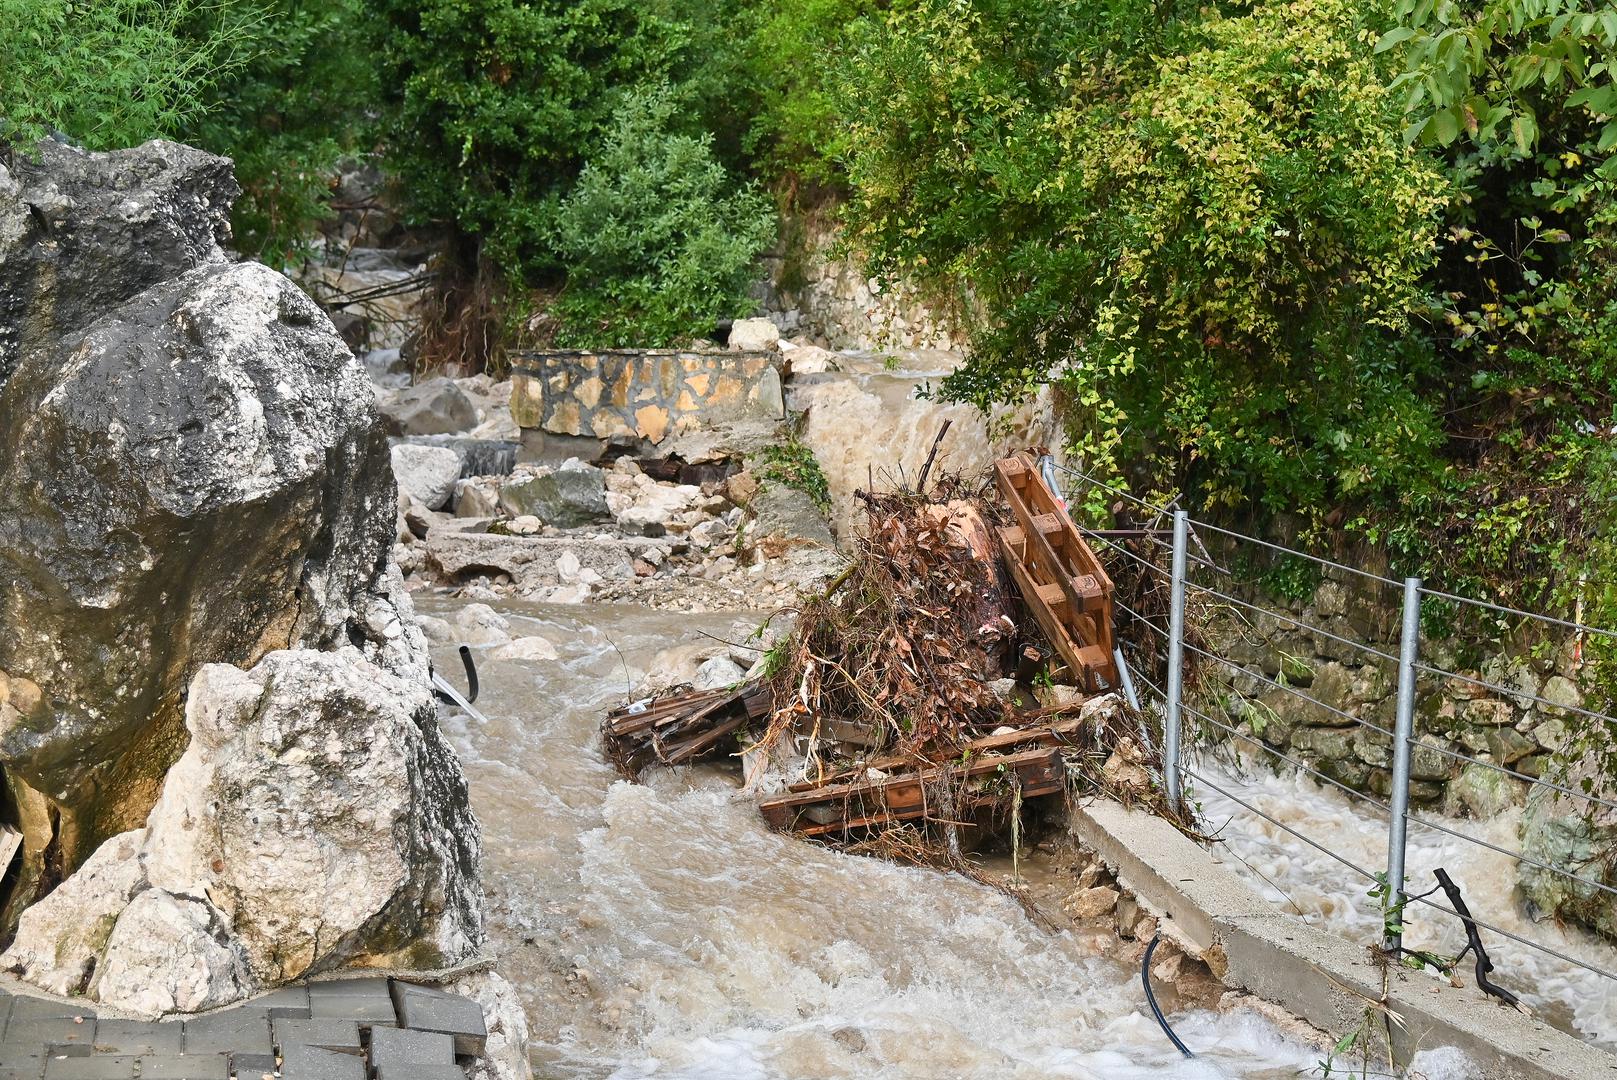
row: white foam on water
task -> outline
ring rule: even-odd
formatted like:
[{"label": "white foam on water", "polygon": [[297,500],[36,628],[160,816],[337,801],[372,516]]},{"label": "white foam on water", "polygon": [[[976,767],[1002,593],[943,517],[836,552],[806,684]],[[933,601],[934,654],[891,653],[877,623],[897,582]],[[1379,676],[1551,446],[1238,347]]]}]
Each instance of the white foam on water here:
[{"label": "white foam on water", "polygon": [[[1380,940],[1382,916],[1367,879],[1207,786],[1195,785],[1194,794],[1223,843],[1215,846],[1214,856],[1280,906],[1297,910],[1305,919],[1366,943]],[[1406,851],[1406,892],[1417,895],[1437,885],[1432,870],[1444,867],[1459,886],[1475,918],[1617,974],[1617,948],[1582,930],[1531,920],[1515,892],[1518,864],[1514,858],[1410,821]],[[1208,757],[1192,767],[1213,783],[1371,873],[1386,869],[1386,817],[1371,806],[1299,774],[1278,775],[1259,768],[1241,769]],[[1520,996],[1528,1007],[1564,1022],[1594,1042],[1617,1049],[1617,985],[1612,980],[1484,929],[1481,933],[1495,967],[1490,979]],[[1452,956],[1466,945],[1464,930],[1457,917],[1414,902],[1405,909],[1405,946]],[[1508,850],[1520,850],[1521,809],[1514,808],[1486,820],[1436,818],[1434,810],[1418,812],[1454,830]],[[1470,956],[1457,971],[1468,984],[1474,979]],[[1448,907],[1447,899],[1440,891],[1431,899]]]},{"label": "white foam on water", "polygon": [[[619,780],[600,755],[596,728],[605,709],[623,700],[625,664],[634,677],[660,649],[727,631],[734,616],[681,616],[626,607],[503,607],[515,633],[540,633],[558,646],[556,661],[503,662],[481,654],[484,723],[448,716],[444,726],[463,757],[483,831],[492,942],[529,1013],[537,1075],[544,1080],[696,1080],[1070,1080],[1207,1080],[1214,1077],[1293,1077],[1321,1056],[1254,1013],[1180,1012],[1170,1019],[1199,1058],[1183,1060],[1147,1012],[1136,965],[1095,951],[1094,939],[1043,931],[1004,895],[963,878],[851,856],[770,831],[730,777],[708,769],[653,772],[639,786]],[[458,666],[447,646],[436,659],[445,671]],[[421,607],[447,614],[445,602],[428,598]]]}]

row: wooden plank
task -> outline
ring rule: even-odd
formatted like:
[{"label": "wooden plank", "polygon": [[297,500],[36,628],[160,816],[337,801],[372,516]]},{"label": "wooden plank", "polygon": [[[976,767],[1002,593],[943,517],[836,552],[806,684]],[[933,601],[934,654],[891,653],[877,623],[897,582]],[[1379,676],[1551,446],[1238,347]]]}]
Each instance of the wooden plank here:
[{"label": "wooden plank", "polygon": [[[1077,716],[1071,716],[1055,723],[1029,726],[1010,732],[987,736],[969,742],[964,749],[974,755],[990,753],[1026,743],[1035,743],[1039,745],[1059,745],[1063,736],[1074,733],[1084,725]],[[816,781],[806,781],[790,785],[788,790],[795,792],[806,791],[829,784],[842,782],[862,774],[871,769],[886,772],[905,766],[911,760],[894,754],[835,771]]]},{"label": "wooden plank", "polygon": [[[849,785],[833,785],[800,795],[782,796],[760,802],[760,811],[776,828],[786,828],[810,836],[925,817],[928,811],[924,785],[946,776],[948,782],[956,783],[1005,771],[1016,775],[1024,799],[1057,793],[1065,788],[1064,769],[1058,748],[1050,747],[1008,755],[991,755],[967,766],[958,766]],[[804,813],[814,807],[835,807],[841,803],[839,819],[831,822],[805,821]],[[966,792],[964,809],[996,801],[1004,796]]]}]

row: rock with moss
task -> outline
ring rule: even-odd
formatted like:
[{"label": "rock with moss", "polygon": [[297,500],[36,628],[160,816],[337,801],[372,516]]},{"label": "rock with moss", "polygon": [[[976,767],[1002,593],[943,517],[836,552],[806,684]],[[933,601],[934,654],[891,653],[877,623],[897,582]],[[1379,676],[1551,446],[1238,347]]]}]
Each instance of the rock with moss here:
[{"label": "rock with moss", "polygon": [[1522,821],[1522,850],[1526,856],[1555,870],[1546,869],[1523,862],[1520,866],[1519,889],[1535,914],[1547,918],[1576,923],[1617,941],[1617,905],[1607,888],[1617,888],[1617,868],[1610,857],[1617,848],[1617,811],[1539,786],[1529,795]]}]

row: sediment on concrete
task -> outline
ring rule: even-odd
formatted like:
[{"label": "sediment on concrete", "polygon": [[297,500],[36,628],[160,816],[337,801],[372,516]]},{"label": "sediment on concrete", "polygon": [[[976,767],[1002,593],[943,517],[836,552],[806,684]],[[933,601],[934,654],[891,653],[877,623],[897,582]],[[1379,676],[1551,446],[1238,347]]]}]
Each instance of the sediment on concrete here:
[{"label": "sediment on concrete", "polygon": [[[1085,846],[1095,851],[1144,908],[1160,918],[1161,932],[1204,961],[1225,984],[1273,1002],[1337,1038],[1362,1026],[1368,1003],[1381,1000],[1384,968],[1370,949],[1282,912],[1216,863],[1201,847],[1160,818],[1103,799],[1073,809],[1070,831]],[[1405,1063],[1419,1050],[1448,1045],[1459,1048],[1492,1080],[1617,1080],[1617,1057],[1503,1005],[1470,986],[1458,988],[1428,975],[1395,966],[1386,969],[1386,1006],[1402,1018],[1403,1026],[1392,1025],[1390,1041],[1394,1059]]]}]

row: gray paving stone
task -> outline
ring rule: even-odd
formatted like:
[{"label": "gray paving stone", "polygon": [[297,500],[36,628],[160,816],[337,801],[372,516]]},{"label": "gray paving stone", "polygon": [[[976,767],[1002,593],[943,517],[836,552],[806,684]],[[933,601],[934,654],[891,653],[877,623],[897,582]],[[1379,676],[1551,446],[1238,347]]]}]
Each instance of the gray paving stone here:
[{"label": "gray paving stone", "polygon": [[139,1080],[230,1080],[230,1059],[224,1054],[167,1054],[163,1055],[142,1055],[139,1059]]},{"label": "gray paving stone", "polygon": [[41,1080],[45,1059],[41,1057],[30,1060],[33,1064],[24,1064],[21,1058],[16,1065],[0,1065],[0,1080]]},{"label": "gray paving stone", "polygon": [[295,1047],[306,1046],[336,1050],[356,1055],[362,1053],[358,1025],[355,1020],[329,1018],[294,1019],[277,1017],[273,1021],[273,1035],[275,1044],[283,1058],[288,1056]]},{"label": "gray paving stone", "polygon": [[448,1066],[444,1065],[396,1064],[383,1067],[377,1071],[377,1080],[467,1080],[465,1071],[457,1065]]},{"label": "gray paving stone", "polygon": [[300,1018],[305,1019],[310,1018],[310,1004],[308,988],[304,985],[295,985],[281,988],[248,1002],[243,1008],[259,1008],[266,1009],[272,1017]]},{"label": "gray paving stone", "polygon": [[401,1026],[413,1030],[436,1032],[453,1036],[457,1055],[482,1056],[486,1045],[487,1027],[481,1007],[476,1001],[461,995],[395,980],[393,984],[393,998]]},{"label": "gray paving stone", "polygon": [[301,1044],[293,1046],[291,1052],[284,1055],[280,1073],[283,1080],[366,1080],[366,1066],[363,1057],[319,1047]]},{"label": "gray paving stone", "polygon": [[184,1023],[177,1021],[149,1022],[103,1018],[96,1023],[94,1038],[95,1052],[136,1055],[152,1055],[181,1054],[184,1044]]},{"label": "gray paving stone", "polygon": [[49,1019],[81,1017],[92,1020],[97,1014],[88,1004],[75,1001],[64,1002],[40,998],[21,996],[13,996],[10,1015],[14,1019]]},{"label": "gray paving stone", "polygon": [[45,1062],[45,1055],[40,1050],[29,1054],[23,1047],[0,1043],[0,1080],[39,1080],[43,1073]]},{"label": "gray paving stone", "polygon": [[138,1058],[133,1055],[96,1054],[76,1057],[51,1057],[47,1060],[43,1080],[136,1080]]},{"label": "gray paving stone", "polygon": [[373,1068],[380,1069],[389,1066],[418,1065],[455,1065],[455,1050],[453,1038],[449,1035],[430,1032],[378,1027],[371,1032],[370,1061]]},{"label": "gray paving stone", "polygon": [[93,1044],[97,1023],[92,1019],[77,1020],[70,1018],[22,1018],[14,1014],[8,1022],[4,1037],[6,1043],[30,1047],[35,1052],[54,1046],[83,1047],[86,1053]]},{"label": "gray paving stone", "polygon": [[185,1021],[183,1050],[187,1055],[228,1052],[267,1055],[273,1055],[269,1010],[255,1006],[246,1006],[193,1017]]},{"label": "gray paving stone", "polygon": [[330,1017],[355,1020],[363,1027],[381,1025],[396,1026],[398,1022],[394,1007],[388,979],[380,978],[348,979],[311,983],[308,988],[312,1018]]},{"label": "gray paving stone", "polygon": [[232,1053],[229,1057],[231,1065],[231,1073],[239,1080],[261,1080],[266,1077],[272,1077],[278,1067],[277,1058],[272,1054],[244,1054]]}]

